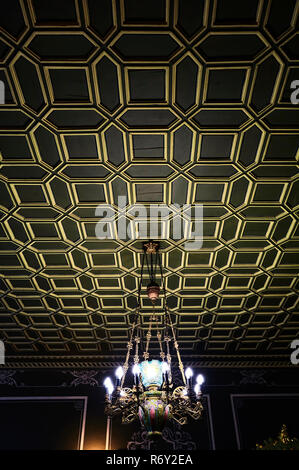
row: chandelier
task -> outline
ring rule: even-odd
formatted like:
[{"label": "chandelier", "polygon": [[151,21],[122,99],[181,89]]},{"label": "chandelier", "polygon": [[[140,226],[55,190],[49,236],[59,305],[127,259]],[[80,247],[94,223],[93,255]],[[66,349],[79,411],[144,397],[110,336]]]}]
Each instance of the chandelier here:
[{"label": "chandelier", "polygon": [[[122,423],[127,424],[139,419],[141,424],[146,430],[150,439],[155,439],[162,435],[163,428],[167,422],[174,420],[181,425],[186,424],[188,416],[196,420],[200,418],[203,408],[200,400],[201,396],[201,386],[205,378],[200,374],[193,380],[193,370],[189,367],[185,369],[182,361],[170,311],[168,307],[158,242],[149,241],[143,244],[143,250],[140,279],[138,289],[138,301],[127,347],[127,352],[123,365],[116,368],[114,384],[108,376],[103,383],[106,389],[105,412],[110,420],[117,415],[121,415]],[[146,284],[146,291],[152,311],[149,320],[147,329],[142,323],[141,306],[141,297]],[[176,356],[176,363],[172,364],[173,356]]]}]

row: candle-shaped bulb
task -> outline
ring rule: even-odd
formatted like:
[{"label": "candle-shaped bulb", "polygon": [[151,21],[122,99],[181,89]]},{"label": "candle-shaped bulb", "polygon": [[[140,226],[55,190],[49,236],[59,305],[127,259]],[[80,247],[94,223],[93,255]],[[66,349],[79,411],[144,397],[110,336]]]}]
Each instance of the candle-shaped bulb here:
[{"label": "candle-shaped bulb", "polygon": [[123,368],[120,366],[116,369],[115,374],[115,375],[119,381],[121,380],[124,374]]},{"label": "candle-shaped bulb", "polygon": [[185,375],[188,381],[193,375],[193,372],[191,368],[189,367],[188,367],[185,372]]},{"label": "candle-shaped bulb", "polygon": [[106,389],[107,394],[110,396],[111,396],[114,390],[114,388],[111,380],[110,377],[107,377],[104,382],[104,385]]},{"label": "candle-shaped bulb", "polygon": [[140,368],[139,364],[134,364],[133,368],[132,369],[133,374],[135,375],[139,375],[140,373]]},{"label": "candle-shaped bulb", "polygon": [[199,374],[196,378],[196,382],[200,385],[204,383],[205,380],[203,375],[201,374]]}]

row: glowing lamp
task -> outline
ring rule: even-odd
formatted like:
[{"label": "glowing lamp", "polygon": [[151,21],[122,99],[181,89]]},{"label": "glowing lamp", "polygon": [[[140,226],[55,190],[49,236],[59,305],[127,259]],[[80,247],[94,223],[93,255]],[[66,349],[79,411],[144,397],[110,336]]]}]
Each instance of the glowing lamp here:
[{"label": "glowing lamp", "polygon": [[132,369],[133,374],[135,375],[139,375],[140,373],[140,366],[138,364],[134,364],[133,368]]},{"label": "glowing lamp", "polygon": [[111,396],[114,390],[114,387],[110,378],[111,377],[107,377],[104,382],[104,385],[106,389],[107,394],[110,396]]},{"label": "glowing lamp", "polygon": [[154,360],[150,361],[143,361],[141,364],[141,370],[142,382],[145,388],[151,385],[161,386],[163,381],[162,374],[162,362],[158,360]]},{"label": "glowing lamp", "polygon": [[185,372],[185,376],[187,379],[188,380],[193,376],[193,372],[191,368],[189,367],[188,367]]},{"label": "glowing lamp", "polygon": [[124,374],[123,368],[120,366],[116,369],[115,374],[115,375],[119,381],[121,380]]},{"label": "glowing lamp", "polygon": [[200,385],[203,384],[205,380],[203,375],[201,374],[199,374],[196,378],[197,385],[198,384]]}]

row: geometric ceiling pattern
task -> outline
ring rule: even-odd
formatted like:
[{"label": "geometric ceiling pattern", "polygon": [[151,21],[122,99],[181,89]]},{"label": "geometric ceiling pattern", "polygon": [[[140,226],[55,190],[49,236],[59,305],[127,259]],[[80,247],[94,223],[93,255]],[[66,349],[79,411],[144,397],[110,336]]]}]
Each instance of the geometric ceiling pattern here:
[{"label": "geometric ceiling pattern", "polygon": [[[164,239],[161,246],[169,303],[183,355],[244,357],[259,356],[289,358],[291,341],[297,337],[299,329],[298,290],[299,249],[298,106],[290,102],[292,80],[299,80],[299,35],[297,25],[298,5],[296,1],[229,0],[199,1],[72,0],[41,2],[37,0],[9,0],[0,20],[0,79],[5,83],[5,104],[0,105],[0,333],[9,354],[18,356],[83,355],[93,354],[119,358],[125,350],[137,296],[142,251],[140,240],[100,240],[95,237],[96,207],[100,204],[116,204],[120,195],[126,195],[129,203],[203,204],[203,247],[198,251],[186,252],[183,240]],[[142,326],[149,324],[150,306],[145,295],[142,299]]]}]

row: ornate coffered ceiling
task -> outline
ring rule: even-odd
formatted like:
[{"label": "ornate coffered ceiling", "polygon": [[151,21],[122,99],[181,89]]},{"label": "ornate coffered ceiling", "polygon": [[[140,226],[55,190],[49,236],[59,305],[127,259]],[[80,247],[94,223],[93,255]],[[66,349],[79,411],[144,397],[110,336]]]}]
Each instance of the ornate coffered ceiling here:
[{"label": "ornate coffered ceiling", "polygon": [[[119,195],[126,195],[130,203],[202,203],[204,207],[204,245],[198,252],[185,252],[183,239],[162,241],[162,254],[170,305],[183,353],[191,357],[239,360],[258,357],[288,361],[291,341],[298,336],[298,165],[298,106],[290,103],[291,82],[299,78],[299,36],[297,28],[298,2],[250,0],[237,1],[159,0],[144,1],[78,0],[24,1],[1,1],[0,78],[5,84],[5,104],[0,105],[0,179],[1,195],[0,314],[1,336],[11,357],[92,356],[114,359],[123,354],[136,301],[141,252],[140,241],[97,240],[95,208],[102,203],[115,204]],[[148,325],[150,308],[144,297],[142,319],[144,326]]]}]

